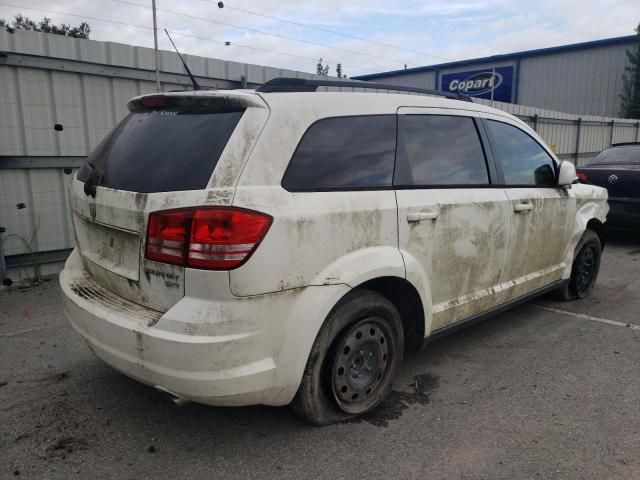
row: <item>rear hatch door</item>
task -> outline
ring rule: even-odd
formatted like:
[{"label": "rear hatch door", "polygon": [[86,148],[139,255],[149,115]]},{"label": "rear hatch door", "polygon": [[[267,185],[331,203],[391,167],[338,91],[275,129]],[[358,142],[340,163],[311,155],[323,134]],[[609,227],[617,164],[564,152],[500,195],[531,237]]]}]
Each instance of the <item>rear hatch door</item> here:
[{"label": "rear hatch door", "polygon": [[185,295],[185,267],[152,261],[145,258],[145,236],[150,212],[199,205],[231,205],[235,182],[249,151],[247,143],[255,142],[268,114],[258,96],[245,94],[245,98],[208,92],[207,96],[159,95],[135,99],[129,105],[130,113],[98,146],[87,159],[70,188],[70,200],[77,245],[88,275],[101,286],[131,301],[159,311],[166,311]]}]

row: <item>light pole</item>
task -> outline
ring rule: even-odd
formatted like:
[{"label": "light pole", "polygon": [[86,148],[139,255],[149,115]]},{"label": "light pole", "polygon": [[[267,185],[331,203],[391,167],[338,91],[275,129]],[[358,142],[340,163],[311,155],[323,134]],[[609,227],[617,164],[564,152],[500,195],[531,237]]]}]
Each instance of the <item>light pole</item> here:
[{"label": "light pole", "polygon": [[157,35],[157,31],[156,8],[156,4],[155,0],[152,0],[153,25],[154,37],[155,62],[156,80],[156,89],[159,93],[161,89],[160,85],[159,62],[158,40]]}]

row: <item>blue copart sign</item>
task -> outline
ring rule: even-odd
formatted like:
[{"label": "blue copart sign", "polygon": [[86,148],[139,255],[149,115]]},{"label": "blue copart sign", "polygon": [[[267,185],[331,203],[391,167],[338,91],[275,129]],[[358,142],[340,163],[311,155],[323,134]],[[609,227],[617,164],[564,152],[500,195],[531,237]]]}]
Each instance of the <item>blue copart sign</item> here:
[{"label": "blue copart sign", "polygon": [[482,70],[468,71],[442,75],[442,90],[452,92],[461,93],[470,96],[510,103],[512,102],[513,80],[513,66],[506,67],[487,68]]}]

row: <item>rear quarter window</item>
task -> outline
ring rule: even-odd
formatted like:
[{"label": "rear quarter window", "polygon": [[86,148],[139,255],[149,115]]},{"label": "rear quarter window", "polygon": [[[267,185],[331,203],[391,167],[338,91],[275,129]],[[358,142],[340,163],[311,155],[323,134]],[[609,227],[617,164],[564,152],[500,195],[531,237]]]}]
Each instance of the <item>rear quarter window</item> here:
[{"label": "rear quarter window", "polygon": [[92,175],[94,169],[98,185],[115,189],[147,193],[173,191],[192,190],[205,188],[225,146],[243,114],[241,111],[217,112],[213,113],[197,109],[175,107],[166,109],[137,110],[129,114],[92,152],[78,174],[78,180],[85,181]]},{"label": "rear quarter window", "polygon": [[282,186],[289,191],[305,191],[340,189],[368,189],[392,186],[396,144],[396,115],[373,115],[368,116],[339,117],[322,119],[310,126],[303,136],[293,156],[283,177]]}]

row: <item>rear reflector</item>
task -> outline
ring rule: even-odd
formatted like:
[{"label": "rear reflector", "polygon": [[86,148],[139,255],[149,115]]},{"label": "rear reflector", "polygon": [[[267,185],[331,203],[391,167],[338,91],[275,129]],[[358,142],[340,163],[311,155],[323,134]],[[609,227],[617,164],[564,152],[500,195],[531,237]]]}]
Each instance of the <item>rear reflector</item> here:
[{"label": "rear reflector", "polygon": [[272,222],[272,217],[263,213],[231,207],[204,207],[156,212],[150,213],[145,257],[155,261],[203,269],[226,270],[236,268],[246,261],[255,250],[266,234]]}]

